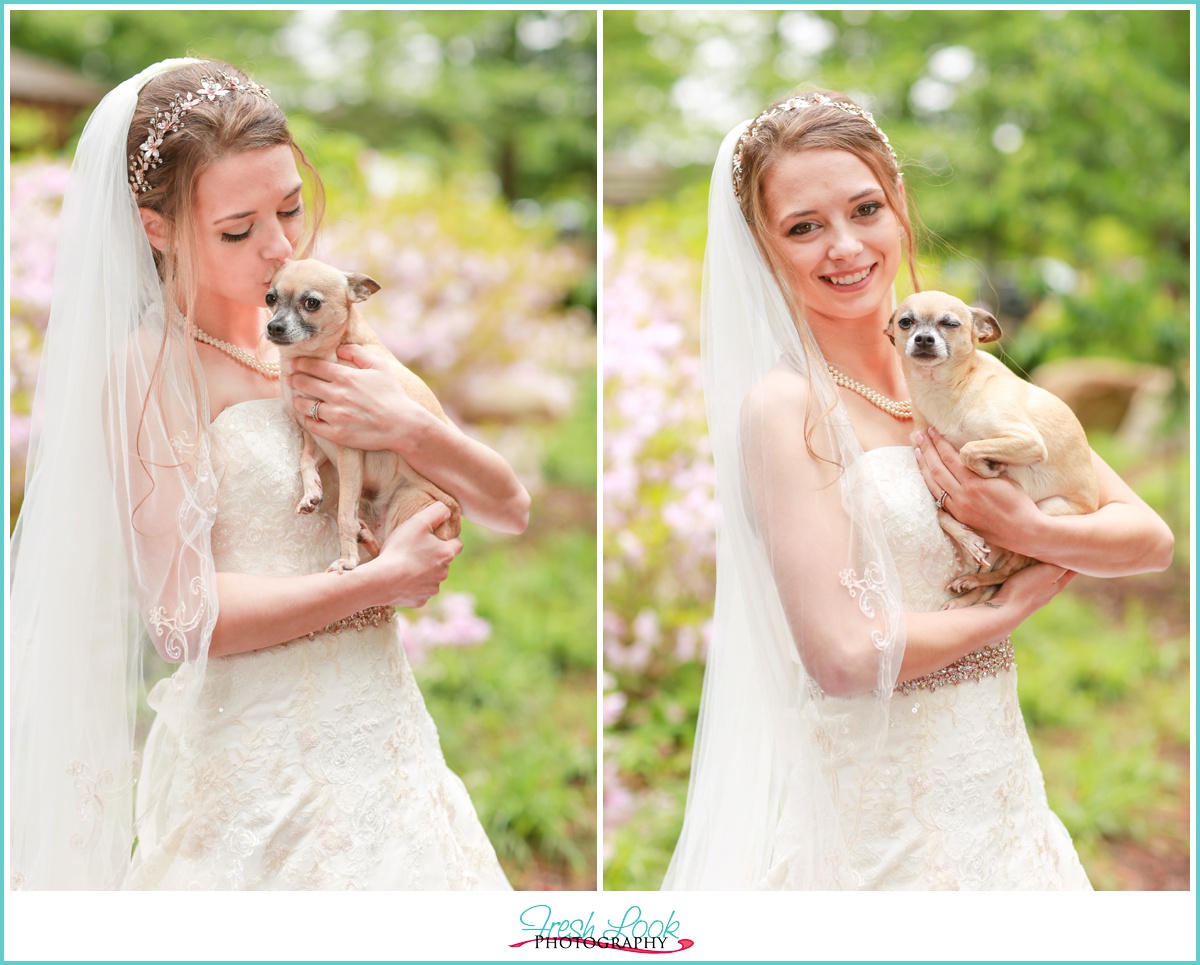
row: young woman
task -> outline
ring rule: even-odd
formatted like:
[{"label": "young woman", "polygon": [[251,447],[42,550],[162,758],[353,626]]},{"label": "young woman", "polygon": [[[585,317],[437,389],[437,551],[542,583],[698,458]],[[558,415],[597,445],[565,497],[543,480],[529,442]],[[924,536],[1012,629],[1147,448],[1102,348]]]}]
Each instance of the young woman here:
[{"label": "young woman", "polygon": [[[320,184],[267,90],[227,63],[177,59],[162,62],[120,85],[96,108],[80,141],[63,210],[53,303],[35,409],[41,423],[12,550],[12,868],[14,885],[35,888],[508,888],[462,783],[448,768],[400,643],[392,607],[422,605],[436,593],[462,543],[432,535],[448,511],[431,506],[389,535],[379,554],[346,574],[324,572],[337,553],[336,524],[327,514],[298,515],[300,433],[280,402],[278,364],[264,335],[264,294],[277,267],[308,249],[320,214]],[[363,357],[347,354],[361,369],[317,365],[296,380],[308,429],[344,444],[396,449],[417,469],[457,495],[467,516],[511,533],[525,528],[529,497],[503,458],[451,427],[425,417]],[[141,756],[134,753],[135,685],[145,636],[178,669],[148,695],[157,715]],[[315,211],[306,213],[299,164],[311,175]]]},{"label": "young woman", "polygon": [[[934,431],[912,442],[911,408],[897,354],[884,333],[893,305],[893,283],[905,253],[913,266],[913,234],[897,157],[870,115],[840,93],[812,90],[778,103],[728,134],[715,166],[711,188],[703,321],[707,404],[723,509],[715,618],[684,826],[664,887],[802,889],[1037,889],[1090,887],[1066,831],[1050,810],[1020,713],[1010,634],[1080,572],[1104,576],[1163,569],[1170,561],[1173,539],[1165,524],[1096,456],[1102,506],[1091,516],[1050,518],[1008,481],[975,479]],[[1044,560],[1011,577],[989,603],[942,611],[961,563],[935,520],[937,498],[989,541]]]}]

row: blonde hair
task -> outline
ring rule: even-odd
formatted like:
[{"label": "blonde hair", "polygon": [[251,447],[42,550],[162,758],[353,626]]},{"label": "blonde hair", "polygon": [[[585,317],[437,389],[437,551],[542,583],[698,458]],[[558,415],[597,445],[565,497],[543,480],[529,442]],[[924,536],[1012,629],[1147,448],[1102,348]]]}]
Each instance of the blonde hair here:
[{"label": "blonde hair", "polygon": [[[168,248],[154,251],[155,262],[164,288],[164,298],[187,314],[198,286],[190,253],[195,239],[194,210],[197,178],[213,162],[232,155],[281,145],[290,147],[300,167],[306,172],[312,198],[306,210],[305,229],[296,253],[302,258],[311,251],[324,209],[324,189],[320,177],[290,133],[284,113],[271,99],[247,90],[231,90],[214,100],[203,99],[187,113],[185,122],[162,138],[157,166],[146,173],[146,188],[136,196],[139,208],[151,209],[163,217],[170,240]],[[185,65],[152,78],[140,92],[128,135],[128,156],[136,157],[156,114],[172,101],[199,92],[203,82],[221,74],[245,84],[250,81],[246,74],[229,64],[214,60]]]},{"label": "blonde hair", "polygon": [[[901,185],[902,174],[895,154],[880,130],[848,96],[835,91],[820,89],[802,89],[766,109],[747,129],[751,135],[738,144],[737,201],[759,249],[785,297],[802,345],[810,358],[822,357],[804,317],[800,298],[792,285],[774,234],[769,228],[764,189],[766,175],[781,157],[807,150],[841,150],[853,155],[866,165],[879,184],[900,225],[910,278],[915,291],[921,291],[916,271],[916,230]],[[813,419],[814,381],[826,375],[810,371],[810,403],[804,438],[810,454],[819,459],[811,443],[812,433],[833,408],[832,404]],[[790,102],[799,107],[781,109]]]},{"label": "blonde hair", "polygon": [[[144,188],[135,194],[138,207],[154,211],[163,218],[168,243],[161,249],[151,246],[167,312],[162,336],[141,413],[142,422],[159,383],[172,329],[190,314],[199,285],[193,254],[197,233],[194,217],[198,177],[214,162],[237,154],[278,146],[289,146],[304,173],[308,197],[302,234],[296,250],[301,258],[311,253],[324,209],[324,187],[319,175],[293,138],[282,110],[268,97],[249,90],[230,90],[212,101],[202,96],[179,126],[162,137],[156,167],[146,171]],[[191,94],[198,94],[204,83],[222,75],[240,85],[250,85],[246,73],[220,60],[209,60],[184,65],[153,77],[140,91],[127,136],[127,157],[137,158],[159,111]],[[197,432],[205,420],[198,363],[194,352],[186,352],[190,386],[197,403]]]}]

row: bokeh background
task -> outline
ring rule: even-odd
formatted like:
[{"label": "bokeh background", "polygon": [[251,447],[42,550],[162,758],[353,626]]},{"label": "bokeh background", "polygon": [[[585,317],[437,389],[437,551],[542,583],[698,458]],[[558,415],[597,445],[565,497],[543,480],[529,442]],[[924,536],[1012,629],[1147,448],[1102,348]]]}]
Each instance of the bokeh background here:
[{"label": "bokeh background", "polygon": [[717,511],[699,374],[698,311],[709,171],[728,129],[803,83],[843,90],[871,110],[902,158],[908,194],[926,226],[919,270],[924,288],[942,288],[995,311],[1006,333],[1000,345],[1006,362],[1067,398],[1086,423],[1092,444],[1172,526],[1177,538],[1174,564],[1166,573],[1116,580],[1080,579],[1015,633],[1022,705],[1053,805],[1071,831],[1093,883],[1100,889],[1188,889],[1190,850],[1189,444],[1190,246],[1189,12],[1143,10],[786,11],[651,10],[604,13],[604,699],[605,888],[658,888],[680,827],[710,624]]},{"label": "bokeh background", "polygon": [[20,507],[32,396],[48,312],[59,207],[73,146],[89,111],[108,89],[156,60],[187,54],[225,59],[249,71],[289,114],[295,136],[324,179],[328,206],[318,257],[371,274],[384,287],[364,310],[389,347],[430,383],[455,421],[507,457],[533,495],[531,526],[520,538],[501,537],[467,523],[463,551],[435,602],[406,616],[406,644],[451,767],[462,776],[514,887],[521,889],[590,889],[596,886],[596,133],[596,15],[589,11],[171,11],[11,11],[10,289],[10,527]]}]

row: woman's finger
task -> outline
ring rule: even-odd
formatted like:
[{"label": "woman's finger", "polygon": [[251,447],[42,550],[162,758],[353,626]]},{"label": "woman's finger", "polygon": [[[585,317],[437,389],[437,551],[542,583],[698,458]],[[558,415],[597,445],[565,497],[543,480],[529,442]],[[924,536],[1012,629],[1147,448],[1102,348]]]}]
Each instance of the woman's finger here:
[{"label": "woman's finger", "polygon": [[918,443],[915,448],[917,463],[923,478],[932,496],[937,500],[943,491],[949,491],[956,483],[954,477],[950,474],[941,460],[937,450],[933,447],[927,434],[918,433]]}]

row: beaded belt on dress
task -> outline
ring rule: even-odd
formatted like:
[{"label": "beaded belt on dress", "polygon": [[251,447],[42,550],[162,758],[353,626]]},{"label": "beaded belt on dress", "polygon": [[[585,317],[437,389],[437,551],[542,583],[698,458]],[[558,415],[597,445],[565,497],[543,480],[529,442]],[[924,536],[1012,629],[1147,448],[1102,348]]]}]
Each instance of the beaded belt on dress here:
[{"label": "beaded belt on dress", "polygon": [[999,643],[982,648],[965,656],[949,666],[914,679],[897,684],[893,693],[907,695],[922,690],[933,691],[940,687],[951,686],[971,680],[980,680],[1012,668],[1015,664],[1014,649],[1011,638],[1006,638]]},{"label": "beaded belt on dress", "polygon": [[332,623],[321,629],[308,633],[307,637],[314,640],[316,636],[323,634],[338,633],[344,630],[351,630],[360,631],[368,627],[377,627],[382,623],[393,621],[395,611],[393,607],[387,606],[375,606],[364,609]]}]

